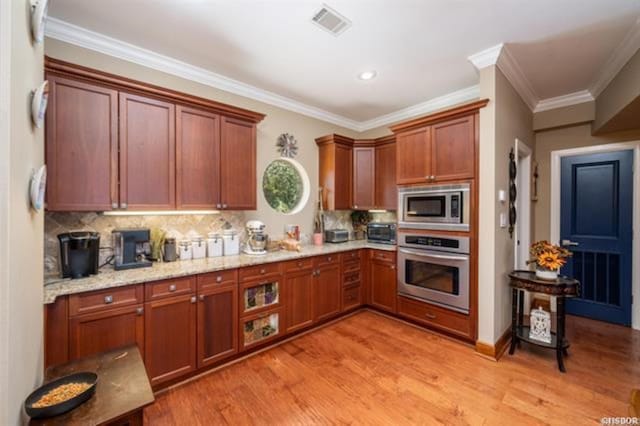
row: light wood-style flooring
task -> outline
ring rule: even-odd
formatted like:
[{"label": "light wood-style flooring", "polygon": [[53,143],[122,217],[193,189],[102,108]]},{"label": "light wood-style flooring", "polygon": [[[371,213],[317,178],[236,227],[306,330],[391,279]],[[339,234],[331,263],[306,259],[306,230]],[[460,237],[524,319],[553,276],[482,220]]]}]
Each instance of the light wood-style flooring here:
[{"label": "light wood-style flooring", "polygon": [[505,354],[498,363],[479,357],[471,347],[370,311],[362,311],[352,316],[159,395],[155,404],[145,410],[145,420],[149,425],[288,424],[369,424],[392,425],[425,424],[519,425],[534,424],[598,424],[603,416],[626,416],[631,387],[640,387],[640,332],[626,328],[575,317],[568,317],[567,332],[572,345],[566,360],[567,374],[557,371],[555,352],[523,344],[513,357]]}]

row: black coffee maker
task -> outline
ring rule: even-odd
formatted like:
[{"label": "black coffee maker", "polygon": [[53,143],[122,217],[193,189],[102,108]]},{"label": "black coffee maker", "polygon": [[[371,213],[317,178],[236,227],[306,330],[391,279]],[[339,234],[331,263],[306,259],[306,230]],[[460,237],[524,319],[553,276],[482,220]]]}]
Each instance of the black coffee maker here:
[{"label": "black coffee maker", "polygon": [[62,278],[80,278],[98,274],[99,261],[100,234],[96,232],[82,232],[74,232],[59,234],[58,237],[60,245],[60,258]]}]

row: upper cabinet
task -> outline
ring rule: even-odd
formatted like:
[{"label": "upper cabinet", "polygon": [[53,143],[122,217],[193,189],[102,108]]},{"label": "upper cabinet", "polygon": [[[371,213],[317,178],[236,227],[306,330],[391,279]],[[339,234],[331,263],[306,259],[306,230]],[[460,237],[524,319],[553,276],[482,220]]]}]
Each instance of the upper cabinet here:
[{"label": "upper cabinet", "polygon": [[264,118],[263,114],[246,110],[59,61],[45,58],[46,76],[50,83],[49,107],[46,119],[46,157],[48,169],[47,209],[51,211],[97,211],[116,210],[223,209],[251,210],[256,208],[256,124]]},{"label": "upper cabinet", "polygon": [[319,149],[319,185],[323,190],[323,198],[324,208],[328,210],[361,210],[382,209],[395,210],[397,202],[396,197],[396,165],[395,136],[390,136],[373,140],[355,140],[339,135],[333,134],[316,139]]},{"label": "upper cabinet", "polygon": [[479,115],[478,110],[486,105],[487,100],[482,100],[449,110],[395,125],[390,128],[396,133],[397,175],[397,183],[401,185],[407,184],[434,183],[474,178],[475,173],[476,148],[478,137],[477,132]]},{"label": "upper cabinet", "polygon": [[120,93],[119,135],[120,139],[120,208],[133,210],[140,209],[165,210],[175,208],[175,108],[174,104],[127,93]]},{"label": "upper cabinet", "polygon": [[46,117],[46,160],[48,168],[47,201],[49,211],[77,211],[81,210],[100,211],[118,207],[118,91],[109,88],[61,77],[49,75],[49,105]]}]

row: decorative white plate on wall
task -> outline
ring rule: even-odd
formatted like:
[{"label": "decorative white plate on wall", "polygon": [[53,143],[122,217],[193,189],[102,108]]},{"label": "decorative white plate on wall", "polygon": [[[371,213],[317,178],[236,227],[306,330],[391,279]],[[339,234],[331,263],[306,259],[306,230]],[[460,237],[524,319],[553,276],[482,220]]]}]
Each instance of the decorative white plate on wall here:
[{"label": "decorative white plate on wall", "polygon": [[31,29],[33,38],[36,43],[40,43],[43,41],[48,9],[48,0],[31,0]]},{"label": "decorative white plate on wall", "polygon": [[34,210],[38,211],[42,209],[44,205],[45,194],[46,190],[46,165],[42,165],[33,175],[30,184],[30,197],[31,205]]},{"label": "decorative white plate on wall", "polygon": [[32,120],[34,124],[37,128],[41,128],[44,122],[45,115],[47,107],[49,86],[48,81],[44,81],[34,92],[33,90],[31,109]]}]

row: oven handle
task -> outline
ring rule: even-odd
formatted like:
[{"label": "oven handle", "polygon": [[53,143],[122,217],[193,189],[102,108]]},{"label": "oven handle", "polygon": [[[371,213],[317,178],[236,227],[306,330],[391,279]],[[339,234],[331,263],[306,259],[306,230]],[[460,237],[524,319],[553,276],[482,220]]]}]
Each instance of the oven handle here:
[{"label": "oven handle", "polygon": [[411,250],[405,249],[400,249],[399,252],[406,254],[414,255],[422,257],[436,258],[438,259],[458,261],[468,261],[468,256],[453,256],[434,254],[426,254],[422,252],[418,251]]}]

